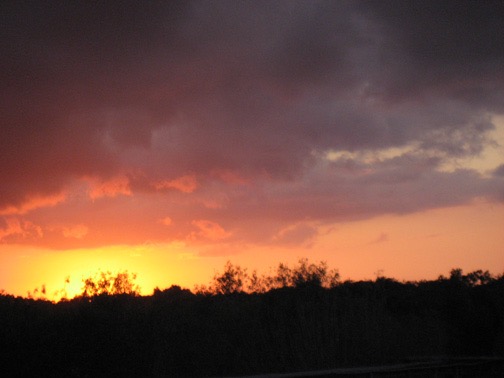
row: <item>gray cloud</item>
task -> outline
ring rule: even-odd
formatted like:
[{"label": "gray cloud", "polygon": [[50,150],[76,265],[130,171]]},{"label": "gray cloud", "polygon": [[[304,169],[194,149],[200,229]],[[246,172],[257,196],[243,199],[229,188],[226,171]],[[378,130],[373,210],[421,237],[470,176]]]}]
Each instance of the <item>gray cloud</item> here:
[{"label": "gray cloud", "polygon": [[[4,85],[0,97],[0,177],[0,210],[23,205],[33,197],[51,196],[73,187],[84,176],[105,180],[121,174],[129,177],[133,193],[147,196],[155,191],[152,182],[194,174],[201,186],[182,203],[171,203],[182,194],[166,192],[159,206],[173,219],[180,213],[179,224],[191,224],[182,214],[198,212],[201,219],[214,219],[229,228],[238,214],[278,220],[272,231],[308,218],[315,220],[343,220],[376,215],[385,212],[401,213],[467,202],[476,197],[498,198],[500,168],[490,180],[472,171],[439,172],[443,160],[479,154],[489,142],[493,114],[504,114],[504,37],[500,31],[504,8],[502,2],[436,1],[420,2],[236,1],[192,2],[124,2],[49,4],[34,2],[4,2],[0,5],[1,39],[0,79]],[[321,158],[327,151],[365,152],[414,146],[416,153],[370,163],[352,158],[326,163]],[[226,208],[211,210],[202,204],[218,188],[226,199]],[[242,188],[222,181],[221,172],[250,182]],[[162,231],[175,238],[189,231],[181,226]],[[69,199],[57,211],[75,206]],[[86,237],[94,237],[92,227]],[[136,217],[147,221],[148,215]]]},{"label": "gray cloud", "polygon": [[504,177],[504,164],[502,164],[496,168],[493,173],[496,176],[500,177]]}]

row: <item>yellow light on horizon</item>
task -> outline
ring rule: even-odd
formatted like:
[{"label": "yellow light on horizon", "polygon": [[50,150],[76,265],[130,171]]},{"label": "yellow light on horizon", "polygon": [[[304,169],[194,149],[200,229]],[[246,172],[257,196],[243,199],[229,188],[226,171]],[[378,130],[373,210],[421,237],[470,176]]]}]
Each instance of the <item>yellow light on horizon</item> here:
[{"label": "yellow light on horizon", "polygon": [[[39,289],[38,296],[43,285],[46,289],[46,297],[50,300],[58,300],[65,296],[70,299],[82,293],[83,279],[94,276],[100,272],[110,272],[114,275],[120,272],[127,271],[132,274],[136,274],[135,282],[140,288],[142,295],[150,295],[155,287],[164,288],[173,284],[186,285],[191,285],[195,279],[194,275],[203,275],[198,263],[187,264],[188,261],[196,260],[192,254],[185,250],[183,245],[173,243],[165,245],[113,246],[91,249],[80,249],[64,251],[55,251],[31,248],[23,248],[22,246],[10,247],[8,252],[4,245],[0,250],[2,261],[2,281],[0,287],[10,294],[18,296],[27,296],[28,292],[34,293],[35,288]],[[191,265],[184,269],[180,269],[185,265]]]}]

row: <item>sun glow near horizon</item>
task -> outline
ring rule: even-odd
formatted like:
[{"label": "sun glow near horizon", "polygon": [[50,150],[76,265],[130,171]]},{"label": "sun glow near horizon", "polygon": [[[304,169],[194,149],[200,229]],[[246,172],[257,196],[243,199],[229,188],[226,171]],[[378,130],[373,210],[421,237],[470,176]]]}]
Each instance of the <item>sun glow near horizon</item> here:
[{"label": "sun glow near horizon", "polygon": [[[169,286],[173,284],[190,285],[195,280],[190,272],[197,274],[200,270],[191,254],[181,251],[182,246],[178,243],[160,245],[117,246],[59,251],[38,248],[17,246],[1,246],[0,251],[2,258],[3,281],[0,286],[6,293],[18,296],[27,296],[29,291],[32,295],[35,289],[41,290],[43,285],[46,290],[46,297],[50,300],[58,300],[65,296],[69,299],[81,294],[83,285],[83,279],[93,277],[101,272],[109,272],[114,275],[125,271],[136,275],[135,283],[139,286],[142,295],[150,295],[155,287]],[[182,264],[188,269],[180,269]]]},{"label": "sun glow near horizon", "polygon": [[220,247],[205,245],[192,245],[188,242],[150,243],[135,246],[123,245],[61,251],[16,245],[0,245],[0,286],[6,293],[24,297],[45,285],[47,299],[56,301],[63,297],[70,299],[82,293],[83,279],[94,276],[100,272],[110,272],[114,275],[126,271],[136,275],[135,283],[139,286],[142,295],[150,295],[157,286],[161,289],[176,285],[191,289],[196,285],[209,283],[217,271],[221,271],[226,261],[242,266],[249,272],[269,273],[281,263],[294,264],[301,258],[306,257],[312,262],[326,261],[330,268],[338,269],[343,279],[374,279],[379,272],[385,276],[400,280],[434,279],[441,274],[449,274],[450,269],[461,268],[467,272],[478,269],[489,270],[494,274],[502,274],[504,270],[501,247],[504,243],[501,227],[504,222],[504,206],[482,202],[475,202],[470,205],[441,209],[406,215],[388,215],[367,220],[320,226],[313,243],[305,246],[237,245],[234,252],[229,252],[232,247],[224,245],[220,254],[215,252]]},{"label": "sun glow near horizon", "polygon": [[399,280],[433,279],[453,268],[490,270],[499,275],[504,269],[504,114],[504,52],[501,39],[503,8],[492,2],[465,3],[447,2],[441,6],[412,6],[407,2],[363,5],[359,2],[285,2],[264,8],[251,1],[230,4],[198,2],[185,7],[162,2],[131,6],[102,1],[99,7],[79,1],[60,8],[36,2],[9,2],[2,15],[6,33],[0,33],[4,92],[0,99],[0,290],[23,297],[44,285],[47,297],[65,289],[69,297],[81,292],[82,279],[103,272],[134,272],[143,296],[174,284],[191,289],[197,284],[208,284],[228,260],[248,270],[267,273],[280,263],[295,264],[301,258],[325,262],[346,280],[375,279],[377,272]]}]

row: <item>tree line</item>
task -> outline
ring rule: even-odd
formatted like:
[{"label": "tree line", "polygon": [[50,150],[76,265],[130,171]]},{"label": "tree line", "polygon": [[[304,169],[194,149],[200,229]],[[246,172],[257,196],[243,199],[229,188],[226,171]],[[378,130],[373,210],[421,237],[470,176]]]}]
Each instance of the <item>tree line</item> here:
[{"label": "tree line", "polygon": [[14,297],[3,292],[0,296],[0,351],[0,363],[7,376],[68,376],[81,377],[114,376],[216,376],[279,373],[345,367],[390,364],[426,356],[504,356],[504,277],[479,270],[466,274],[460,269],[452,269],[449,276],[430,281],[400,282],[391,278],[379,277],[371,281],[341,281],[339,273],[322,262],[314,264],[303,258],[293,268],[281,263],[270,275],[259,275],[229,262],[209,283],[190,290],[175,286],[165,289],[155,289],[152,295],[141,296],[133,274],[104,272],[83,280],[83,288],[80,296],[55,303],[42,299]]}]

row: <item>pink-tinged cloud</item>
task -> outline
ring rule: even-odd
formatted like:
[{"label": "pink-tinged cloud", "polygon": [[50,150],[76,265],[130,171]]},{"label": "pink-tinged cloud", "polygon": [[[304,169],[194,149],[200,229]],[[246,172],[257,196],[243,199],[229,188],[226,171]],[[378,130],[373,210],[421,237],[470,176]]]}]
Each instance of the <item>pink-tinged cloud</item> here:
[{"label": "pink-tinged cloud", "polygon": [[86,225],[82,224],[78,224],[71,226],[63,227],[62,232],[64,237],[69,238],[81,239],[87,235],[89,231],[89,229]]},{"label": "pink-tinged cloud", "polygon": [[95,199],[103,197],[114,197],[118,195],[124,195],[128,196],[132,195],[132,194],[128,177],[122,176],[118,176],[105,181],[99,182],[95,180],[90,180],[89,185],[90,187],[88,193],[89,197],[94,200]]},{"label": "pink-tinged cloud", "polygon": [[47,207],[51,207],[65,201],[67,194],[63,192],[52,195],[44,196],[35,195],[32,197],[27,198],[18,205],[8,205],[2,209],[0,209],[0,216],[4,215],[13,215],[17,214],[20,215],[25,214],[33,210],[40,208]]},{"label": "pink-tinged cloud", "polygon": [[170,189],[174,189],[184,193],[192,193],[198,186],[198,182],[195,176],[191,175],[187,175],[171,180],[163,180],[155,183],[154,186],[157,190]]},{"label": "pink-tinged cloud", "polygon": [[189,240],[197,240],[220,241],[229,238],[232,234],[231,232],[227,232],[222,226],[215,222],[208,220],[195,220],[190,223],[199,230],[192,232],[189,236]]},{"label": "pink-tinged cloud", "polygon": [[16,217],[9,217],[4,219],[0,228],[0,242],[5,243],[16,243],[21,242],[28,239],[31,241],[41,238],[43,236],[43,232],[41,227],[31,222],[26,220],[22,220]]}]

